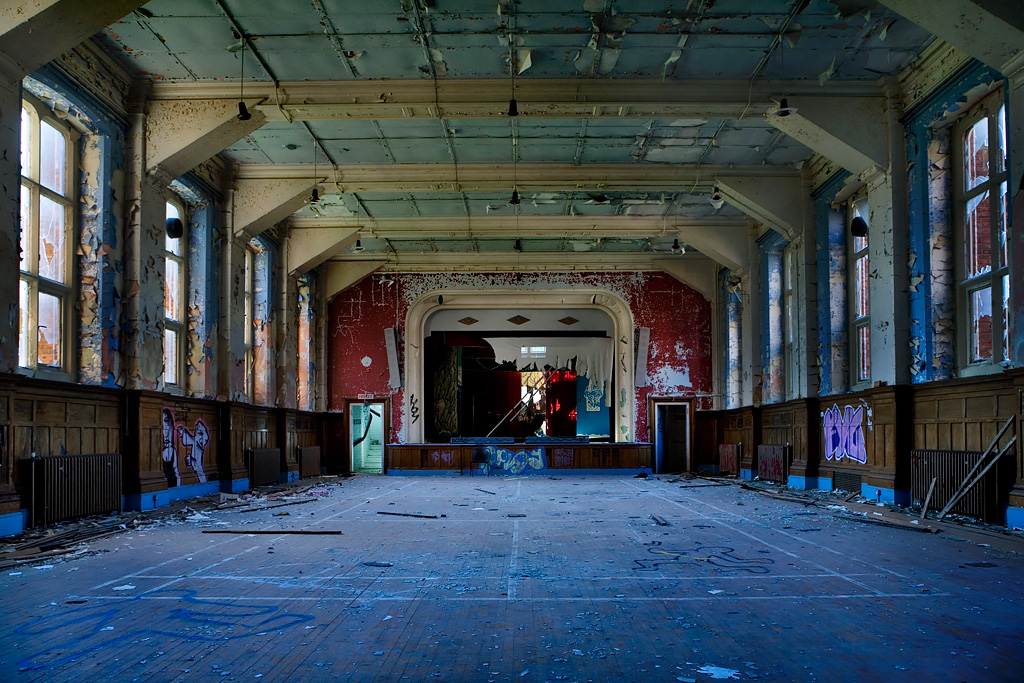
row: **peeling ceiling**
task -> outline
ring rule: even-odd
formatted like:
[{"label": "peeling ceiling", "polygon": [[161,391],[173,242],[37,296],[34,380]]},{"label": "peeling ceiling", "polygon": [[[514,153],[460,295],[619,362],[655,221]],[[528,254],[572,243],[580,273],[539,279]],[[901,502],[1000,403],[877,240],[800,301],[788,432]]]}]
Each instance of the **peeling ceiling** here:
[{"label": "peeling ceiling", "polygon": [[[315,158],[319,175],[327,178],[319,202],[297,210],[295,222],[328,227],[342,220],[368,222],[361,254],[454,252],[579,253],[651,252],[672,254],[673,232],[619,237],[565,235],[563,223],[570,217],[617,219],[627,229],[632,219],[700,220],[742,223],[744,214],[727,203],[716,208],[708,201],[715,174],[701,169],[761,167],[792,172],[810,159],[813,151],[773,127],[764,116],[764,91],[816,93],[851,87],[877,88],[881,76],[895,75],[931,41],[931,35],[872,0],[546,0],[542,2],[506,0],[274,0],[154,0],[104,31],[100,43],[132,73],[183,88],[238,87],[261,93],[287,91],[280,84],[336,82],[342,88],[354,83],[379,82],[380,98],[416,82],[426,85],[427,101],[388,117],[348,116],[338,112],[298,118],[284,112],[220,153],[243,170],[286,166],[312,177]],[[352,191],[331,179],[364,165],[454,167],[454,177],[471,165],[495,165],[507,180],[507,191],[454,186],[428,191],[385,187]],[[514,251],[515,234],[476,237],[462,232],[448,239],[418,239],[407,231],[389,238],[384,227],[389,219],[482,219],[548,217],[550,236],[533,233]],[[578,99],[573,85],[600,80],[611,87],[640,79],[681,88],[671,93],[692,116],[677,116],[680,107],[650,101],[640,108]],[[604,189],[586,174],[598,164],[640,168],[686,168],[688,172],[673,189]],[[457,103],[507,81],[507,98],[522,98],[520,116],[457,114]],[[578,190],[536,188],[518,173],[526,164],[563,164],[580,169]],[[726,105],[706,92],[701,82],[726,84]],[[562,105],[548,104],[544,94],[548,83],[561,93]],[[512,190],[522,187],[521,204],[509,204]]]}]

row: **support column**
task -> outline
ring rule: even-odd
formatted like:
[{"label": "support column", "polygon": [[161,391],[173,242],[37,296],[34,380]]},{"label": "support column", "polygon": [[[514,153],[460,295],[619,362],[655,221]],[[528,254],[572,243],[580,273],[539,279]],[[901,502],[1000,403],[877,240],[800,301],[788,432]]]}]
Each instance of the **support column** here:
[{"label": "support column", "polygon": [[20,146],[21,82],[8,76],[0,67],[0,155],[0,177],[7,179],[0,186],[0,373],[14,373],[18,366],[19,312],[20,228],[19,208]]},{"label": "support column", "polygon": [[744,333],[742,338],[741,361],[743,366],[742,389],[742,405],[760,406],[762,401],[761,328],[761,318],[760,259],[757,241],[758,229],[752,225],[749,229],[748,244],[748,271],[741,281],[742,311],[742,329]]},{"label": "support column", "polygon": [[908,237],[906,160],[904,130],[900,120],[902,109],[896,84],[890,82],[887,89],[887,102],[885,112],[888,136],[890,163],[887,171],[878,173],[868,180],[870,281],[869,286],[871,325],[870,341],[871,378],[889,385],[908,384],[910,380],[910,353]]},{"label": "support column", "polygon": [[130,129],[127,141],[127,210],[124,257],[125,267],[125,291],[123,296],[125,317],[124,351],[127,374],[125,388],[131,390],[163,390],[163,323],[164,287],[165,201],[159,188],[146,172],[145,112],[140,98],[137,111],[129,115]]},{"label": "support column", "polygon": [[297,289],[295,280],[289,273],[288,266],[291,246],[291,239],[286,232],[280,242],[279,253],[279,263],[276,273],[278,282],[277,325],[276,353],[277,367],[277,406],[281,408],[289,408],[293,409],[297,407],[297,376],[298,350],[296,321],[297,317]]},{"label": "support column", "polygon": [[1024,367],[1024,68],[1008,78],[1007,139],[1009,158],[1008,188],[1010,206],[1009,255],[1010,289],[1010,358],[1014,367]]},{"label": "support column", "polygon": [[805,169],[804,184],[807,199],[803,202],[804,214],[804,230],[798,250],[799,276],[800,289],[797,295],[801,300],[801,316],[797,327],[797,339],[792,342],[799,345],[797,362],[801,369],[799,376],[802,381],[797,388],[798,397],[809,398],[818,396],[821,388],[821,373],[817,340],[818,301],[817,256],[818,251],[815,236],[815,207],[810,199],[813,188],[813,179]]}]

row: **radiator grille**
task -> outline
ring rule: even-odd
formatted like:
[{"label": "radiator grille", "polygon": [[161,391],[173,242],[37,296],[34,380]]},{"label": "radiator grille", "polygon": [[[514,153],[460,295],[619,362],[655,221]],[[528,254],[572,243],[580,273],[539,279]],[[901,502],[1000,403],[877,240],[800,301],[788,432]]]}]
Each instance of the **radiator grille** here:
[{"label": "radiator grille", "polygon": [[787,445],[759,445],[757,450],[758,458],[758,478],[763,481],[769,481],[785,484],[787,478],[791,447]]},{"label": "radiator grille", "polygon": [[321,452],[319,445],[312,447],[299,447],[300,478],[305,478],[319,476],[321,472],[320,458]]},{"label": "radiator grille", "polygon": [[281,475],[281,456],[280,449],[252,449],[250,453],[250,461],[249,465],[250,481],[252,486],[259,486],[279,483]]},{"label": "radiator grille", "polygon": [[120,454],[51,455],[34,460],[35,481],[34,485],[33,508],[36,523],[45,524],[97,514],[120,512],[122,508],[122,459]]},{"label": "radiator grille", "polygon": [[860,474],[836,471],[833,474],[833,490],[853,492],[859,494],[861,491],[862,476]]},{"label": "radiator grille", "polygon": [[719,444],[719,471],[723,473],[739,474],[739,468],[742,448],[742,444]]},{"label": "radiator grille", "polygon": [[[924,450],[916,449],[911,451],[911,492],[915,503],[923,503],[933,477],[937,480],[929,503],[929,509],[941,511],[982,455],[979,451]],[[986,522],[1002,522],[998,497],[998,467],[994,467],[951,509],[952,513],[979,518]]]}]

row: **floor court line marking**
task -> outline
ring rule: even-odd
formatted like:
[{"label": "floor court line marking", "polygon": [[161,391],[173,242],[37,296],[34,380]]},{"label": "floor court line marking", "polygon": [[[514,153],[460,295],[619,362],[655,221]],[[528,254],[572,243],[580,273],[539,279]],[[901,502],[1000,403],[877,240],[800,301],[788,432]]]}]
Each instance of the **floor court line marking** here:
[{"label": "floor court line marking", "polygon": [[[202,547],[148,567],[144,569],[139,573],[130,573],[97,585],[89,590],[96,590],[132,578],[144,576],[145,572],[154,570],[174,562],[178,562],[185,558],[205,551],[212,550],[229,543],[246,538],[245,536],[227,538],[211,546]],[[194,575],[208,568],[217,566],[241,555],[262,546],[256,546],[246,551],[230,556],[212,564],[200,567],[187,574],[177,577],[181,580],[188,578],[194,578]],[[410,486],[414,482],[410,482],[404,486],[390,490],[377,496],[369,498],[367,502],[389,495]],[[359,507],[367,503],[361,503],[328,517],[323,520],[317,520],[317,524],[337,517]],[[272,543],[278,541],[287,534],[270,539],[265,539]],[[304,528],[312,526],[312,522]],[[175,583],[171,581],[167,585]]]},{"label": "floor court line marking", "polygon": [[[930,599],[955,597],[948,593],[882,593],[876,594],[794,595],[760,596],[699,596],[677,597],[626,597],[622,598],[608,597],[541,597],[517,598],[515,602],[710,602],[716,601],[739,602],[772,601],[815,601],[846,600],[869,601],[884,599]],[[455,601],[468,602],[486,602],[509,603],[507,596],[484,597],[472,597],[439,595],[434,597],[379,596],[375,597],[327,596],[314,597],[310,596],[280,597],[268,596],[203,596],[206,601],[232,601],[243,602],[254,601],[283,603],[292,602],[410,602],[433,601],[442,603]],[[181,598],[170,596],[111,596],[103,595],[93,599],[110,601],[131,599],[145,601],[177,600]]]},{"label": "floor court line marking", "polygon": [[[834,574],[829,573],[811,574],[760,575],[717,576],[660,574],[638,576],[634,574],[608,575],[601,576],[545,577],[531,576],[528,580],[545,582],[566,581],[576,583],[583,581],[621,581],[627,579],[638,581],[736,581],[743,580],[765,582],[784,580],[822,578],[835,578]],[[491,581],[501,581],[507,577],[503,575],[486,576],[468,575],[409,576],[377,577],[366,575],[348,575],[340,574],[328,577],[309,577],[303,581],[309,583],[329,581],[450,581],[458,580]],[[197,578],[208,581],[223,580],[273,581],[295,580],[295,575],[265,576],[227,575],[205,575]],[[179,578],[171,575],[161,576],[147,575],[128,578],[161,579]],[[850,576],[876,577],[885,575],[885,573],[851,573]]]},{"label": "floor court line marking", "polygon": [[[729,529],[754,541],[800,561],[818,568],[822,571],[832,573],[835,577],[846,581],[858,587],[876,594],[882,594],[879,590],[840,574],[817,562],[801,557],[797,554],[770,543],[750,533],[737,528],[731,524],[723,522],[721,524]],[[686,507],[682,504],[648,491],[652,496],[681,507]],[[801,542],[807,542],[783,531],[778,531],[781,534],[793,540]],[[865,562],[857,560],[863,564],[872,566]],[[633,486],[630,482],[624,482],[628,485]],[[818,546],[811,541],[810,545]],[[710,507],[715,506],[704,503]],[[769,528],[772,532],[776,530]]]}]

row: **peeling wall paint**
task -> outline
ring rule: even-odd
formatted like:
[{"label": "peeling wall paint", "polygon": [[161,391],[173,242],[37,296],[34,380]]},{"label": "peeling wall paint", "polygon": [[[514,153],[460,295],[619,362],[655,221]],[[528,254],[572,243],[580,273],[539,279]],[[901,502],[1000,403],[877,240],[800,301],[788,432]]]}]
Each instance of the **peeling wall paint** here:
[{"label": "peeling wall paint", "polygon": [[955,236],[952,206],[951,128],[957,116],[963,112],[967,92],[992,83],[999,76],[993,70],[975,63],[927,99],[921,101],[905,122],[908,195],[910,340],[911,383],[920,383],[953,379],[958,375],[956,348],[956,313]]},{"label": "peeling wall paint", "polygon": [[[647,385],[629,390],[619,387],[626,400],[634,400],[636,420],[634,432],[639,440],[647,437],[646,403],[649,395],[696,396],[698,409],[712,408],[712,327],[710,303],[698,292],[662,273],[594,273],[454,274],[400,275],[394,285],[382,284],[380,277],[369,277],[337,295],[328,308],[328,410],[341,409],[343,399],[369,395],[392,398],[391,442],[404,442],[404,390],[390,388],[384,329],[395,326],[402,347],[407,308],[424,293],[437,290],[478,290],[490,288],[536,290],[576,287],[601,288],[619,295],[629,304],[636,327],[647,327],[651,330]],[[633,364],[633,358],[616,360]],[[404,358],[400,360],[404,377]]]},{"label": "peeling wall paint", "polygon": [[847,391],[850,385],[849,369],[847,251],[846,211],[833,209],[830,202],[846,181],[850,174],[844,171],[838,174],[820,188],[814,195],[818,282],[818,353],[821,381],[820,394],[825,396]]},{"label": "peeling wall paint", "polygon": [[20,252],[19,237],[19,184],[13,181],[19,176],[20,140],[20,88],[18,83],[0,83],[0,176],[8,180],[0,185],[0,253],[5,255],[4,268],[0,268],[0,373],[13,373],[18,367],[19,278],[16,255]]}]

